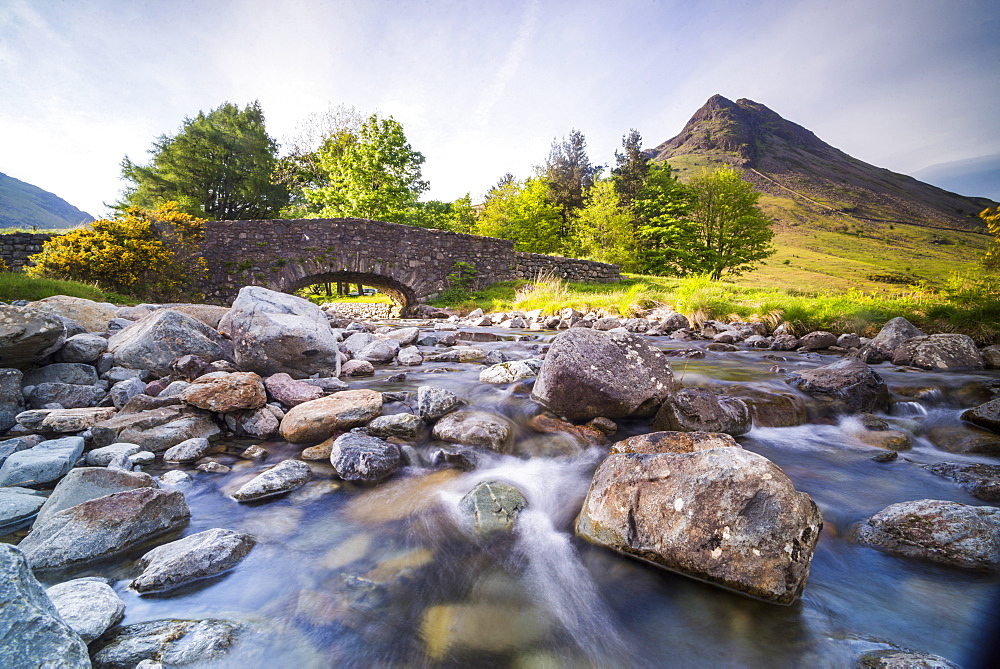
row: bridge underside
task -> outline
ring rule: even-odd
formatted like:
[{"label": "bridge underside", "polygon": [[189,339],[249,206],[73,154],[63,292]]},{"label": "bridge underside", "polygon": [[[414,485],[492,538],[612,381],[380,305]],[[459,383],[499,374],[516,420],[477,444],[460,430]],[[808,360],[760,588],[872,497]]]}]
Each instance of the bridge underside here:
[{"label": "bridge underside", "polygon": [[315,284],[328,283],[344,283],[359,284],[373,287],[386,294],[398,307],[402,315],[411,311],[417,305],[418,297],[411,288],[390,277],[375,274],[359,272],[327,272],[301,278],[292,282],[286,287],[279,287],[274,289],[292,293]]}]

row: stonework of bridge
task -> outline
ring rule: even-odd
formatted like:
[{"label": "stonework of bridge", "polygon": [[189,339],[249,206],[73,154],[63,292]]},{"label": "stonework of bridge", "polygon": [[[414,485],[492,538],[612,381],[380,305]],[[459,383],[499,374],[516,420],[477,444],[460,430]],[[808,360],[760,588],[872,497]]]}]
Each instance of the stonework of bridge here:
[{"label": "stonework of bridge", "polygon": [[[513,251],[512,241],[361,219],[298,219],[286,220],[206,221],[202,252],[210,273],[202,288],[208,302],[229,305],[244,285],[257,285],[288,293],[319,283],[352,283],[375,287],[393,299],[405,312],[450,287],[448,278],[459,261],[474,267],[473,289],[497,282],[550,275],[572,281],[613,282],[621,279],[617,266],[589,261]],[[42,243],[53,235],[45,234],[0,235],[0,256],[13,269],[21,269],[29,255],[40,252]]]}]

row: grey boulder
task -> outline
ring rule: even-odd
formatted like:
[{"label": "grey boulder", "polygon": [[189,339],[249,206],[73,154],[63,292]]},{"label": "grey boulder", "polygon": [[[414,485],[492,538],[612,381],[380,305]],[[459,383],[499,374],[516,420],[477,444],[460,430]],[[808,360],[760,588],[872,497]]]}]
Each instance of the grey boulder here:
[{"label": "grey boulder", "polygon": [[199,621],[170,619],[138,623],[120,628],[94,656],[94,666],[100,669],[133,669],[145,661],[158,663],[162,666],[179,666],[217,661],[235,644],[247,629],[245,624],[225,620],[207,619]]},{"label": "grey boulder", "polygon": [[0,544],[0,667],[50,667],[89,668],[91,664],[86,644],[80,637],[60,616],[56,608],[32,572],[22,551],[12,545]]},{"label": "grey boulder", "polygon": [[895,350],[906,340],[924,335],[924,333],[913,325],[906,319],[902,317],[896,317],[886,322],[877,335],[861,350],[867,361],[876,363],[885,360],[892,360]]},{"label": "grey boulder", "polygon": [[888,404],[888,391],[884,380],[864,362],[854,359],[844,358],[833,363],[809,370],[789,374],[786,378],[786,382],[801,391],[825,402],[834,410],[843,413],[875,412],[886,408]]},{"label": "grey boulder", "polygon": [[28,307],[19,307],[0,304],[0,368],[29,369],[33,364],[57,350],[63,345],[66,337],[66,329],[61,319],[55,315],[47,313]]},{"label": "grey boulder", "polygon": [[108,340],[100,335],[85,333],[67,338],[61,349],[53,356],[57,362],[74,363],[93,363],[107,350]]},{"label": "grey boulder", "polygon": [[661,431],[706,432],[726,433],[735,436],[743,435],[752,428],[751,414],[748,405],[740,399],[723,395],[717,395],[707,390],[699,388],[686,388],[669,397],[657,412],[652,425],[653,429]]},{"label": "grey boulder", "polygon": [[158,485],[149,475],[137,472],[125,472],[104,467],[80,467],[73,470],[57,484],[39,512],[36,525],[43,523],[47,518],[60,511],[94,499],[111,494],[139,488],[154,488]]},{"label": "grey boulder", "polygon": [[426,421],[433,421],[456,409],[461,404],[461,400],[451,391],[441,388],[430,386],[419,386],[417,399],[419,417]]},{"label": "grey boulder", "polygon": [[96,368],[89,364],[65,362],[67,363],[56,363],[42,366],[24,374],[23,386],[35,386],[45,383],[56,383],[80,385],[95,385],[98,381],[98,376]]},{"label": "grey boulder", "polygon": [[604,333],[587,328],[571,328],[557,336],[550,347],[532,390],[532,397],[559,415],[571,420],[584,420],[602,416],[611,418],[652,415],[674,389],[673,375],[668,359],[662,352],[631,333]]},{"label": "grey boulder", "polygon": [[511,484],[501,481],[487,481],[478,484],[462,497],[459,503],[459,509],[464,522],[475,534],[488,535],[498,532],[512,532],[520,511],[528,507],[528,502],[521,491]]},{"label": "grey boulder", "polygon": [[114,354],[116,364],[123,367],[149,370],[162,377],[172,372],[170,364],[174,359],[187,355],[193,355],[205,360],[233,360],[232,345],[216,331],[193,317],[168,309],[162,309],[113,335],[109,341],[109,351]]},{"label": "grey boulder", "polygon": [[97,578],[81,578],[60,583],[48,588],[46,592],[64,621],[88,644],[99,637],[124,617],[125,603],[106,582]]},{"label": "grey boulder", "polygon": [[370,435],[382,438],[397,437],[403,439],[415,439],[419,434],[424,422],[414,414],[405,413],[378,416],[367,425],[367,430]]},{"label": "grey boulder", "polygon": [[432,436],[436,439],[462,444],[484,446],[498,452],[508,452],[510,448],[510,439],[513,432],[510,422],[499,416],[483,411],[468,410],[446,414],[433,427]]},{"label": "grey boulder", "polygon": [[0,487],[16,485],[34,485],[56,481],[70,471],[83,452],[85,440],[81,437],[70,436],[43,442],[32,448],[14,453],[7,458],[0,469]]},{"label": "grey boulder", "polygon": [[143,572],[131,582],[131,587],[142,594],[163,592],[189,583],[196,580],[217,575],[233,568],[248,554],[256,542],[252,536],[232,530],[214,528],[156,547],[138,559],[137,566]]},{"label": "grey boulder", "polygon": [[895,351],[892,358],[893,364],[918,367],[923,369],[939,371],[974,369],[984,369],[984,361],[974,342],[969,336],[960,334],[936,334],[927,336],[914,337],[903,342]]},{"label": "grey boulder", "polygon": [[0,534],[5,534],[31,523],[38,511],[46,501],[44,497],[34,494],[35,491],[18,487],[0,488]]},{"label": "grey boulder", "polygon": [[340,436],[334,441],[330,455],[330,460],[339,477],[346,480],[371,481],[379,481],[388,477],[402,466],[402,459],[398,446],[376,437],[353,432],[349,432]]},{"label": "grey boulder", "polygon": [[302,486],[311,478],[312,472],[308,465],[300,460],[288,459],[256,476],[233,493],[232,498],[240,502],[248,502],[283,494]]},{"label": "grey boulder", "polygon": [[32,531],[19,545],[34,570],[55,569],[83,564],[120,553],[153,538],[181,527],[189,521],[190,511],[181,492],[142,487],[97,498],[57,512],[36,523]]},{"label": "grey boulder", "polygon": [[181,442],[171,447],[164,452],[163,457],[164,462],[187,463],[193,462],[205,456],[211,447],[208,439],[200,437],[195,437]]},{"label": "grey boulder", "polygon": [[30,397],[30,406],[35,409],[47,408],[56,403],[65,409],[82,408],[88,408],[96,405],[105,397],[105,390],[99,385],[80,385],[55,382],[47,383],[36,385]]},{"label": "grey boulder", "polygon": [[16,424],[16,416],[23,411],[25,405],[22,390],[22,374],[19,370],[11,368],[0,369],[0,434],[5,433]]}]

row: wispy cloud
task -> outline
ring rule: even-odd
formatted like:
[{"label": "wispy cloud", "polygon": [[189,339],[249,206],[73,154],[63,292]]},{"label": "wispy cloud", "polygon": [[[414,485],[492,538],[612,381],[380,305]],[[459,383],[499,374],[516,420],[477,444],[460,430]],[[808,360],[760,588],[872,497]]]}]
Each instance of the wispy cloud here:
[{"label": "wispy cloud", "polygon": [[538,21],[539,9],[539,0],[528,0],[524,7],[524,11],[515,36],[508,49],[503,62],[500,66],[493,80],[483,91],[478,104],[474,112],[474,117],[478,126],[485,128],[489,123],[493,110],[515,77],[522,62],[529,44],[535,33]]}]

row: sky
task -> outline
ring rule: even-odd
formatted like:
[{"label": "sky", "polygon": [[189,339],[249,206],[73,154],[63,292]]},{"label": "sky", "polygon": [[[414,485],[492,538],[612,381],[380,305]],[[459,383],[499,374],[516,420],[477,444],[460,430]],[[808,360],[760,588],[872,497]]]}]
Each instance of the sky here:
[{"label": "sky", "polygon": [[399,120],[413,148],[425,154],[424,177],[432,187],[424,197],[451,201],[469,192],[476,201],[507,171],[523,179],[545,160],[552,142],[580,129],[593,163],[610,165],[623,135],[635,127],[648,149],[672,137],[711,95],[752,99],[815,132],[823,140],[868,163],[931,180],[968,195],[1000,197],[1000,184],[984,174],[1000,175],[1000,4],[993,0],[785,0],[445,1],[333,0],[0,0],[0,172],[51,191],[94,216],[101,216],[121,193],[120,166],[124,156],[143,164],[156,137],[176,134],[185,119],[229,101],[241,106],[259,99],[270,135],[286,145],[306,116],[341,105]]}]

